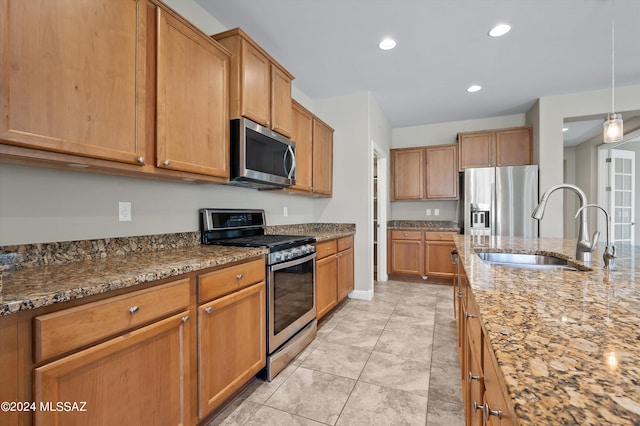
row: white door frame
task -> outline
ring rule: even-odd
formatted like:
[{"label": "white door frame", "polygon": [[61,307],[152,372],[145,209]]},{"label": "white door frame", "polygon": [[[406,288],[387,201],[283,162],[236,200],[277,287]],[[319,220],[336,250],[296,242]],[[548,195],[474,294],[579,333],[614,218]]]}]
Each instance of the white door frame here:
[{"label": "white door frame", "polygon": [[[375,195],[372,187],[371,194],[377,198],[377,221],[378,225],[377,238],[377,281],[388,281],[387,266],[387,214],[388,174],[388,162],[387,153],[382,149],[372,140],[371,164],[377,159],[377,193]],[[372,168],[372,174],[370,182],[373,187],[373,166]],[[372,219],[371,224],[372,228],[371,235],[374,235],[373,228],[374,224]],[[370,255],[373,258],[373,246]],[[373,198],[370,201],[373,206]]]}]

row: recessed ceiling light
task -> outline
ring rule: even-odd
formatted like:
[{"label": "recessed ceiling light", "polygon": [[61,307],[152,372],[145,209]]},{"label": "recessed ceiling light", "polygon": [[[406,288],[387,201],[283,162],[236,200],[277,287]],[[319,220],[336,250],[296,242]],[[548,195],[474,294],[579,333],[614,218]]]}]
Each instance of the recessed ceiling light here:
[{"label": "recessed ceiling light", "polygon": [[564,127],[563,126],[562,131],[565,132],[569,131],[569,128],[568,127]]},{"label": "recessed ceiling light", "polygon": [[479,91],[483,88],[479,85],[471,85],[465,90],[470,93],[474,93]]},{"label": "recessed ceiling light", "polygon": [[506,24],[498,24],[489,31],[489,36],[494,37],[498,37],[502,36],[506,34],[510,31],[511,27],[510,25]]},{"label": "recessed ceiling light", "polygon": [[389,50],[393,49],[396,45],[396,41],[390,38],[386,38],[380,42],[378,46],[382,50]]}]

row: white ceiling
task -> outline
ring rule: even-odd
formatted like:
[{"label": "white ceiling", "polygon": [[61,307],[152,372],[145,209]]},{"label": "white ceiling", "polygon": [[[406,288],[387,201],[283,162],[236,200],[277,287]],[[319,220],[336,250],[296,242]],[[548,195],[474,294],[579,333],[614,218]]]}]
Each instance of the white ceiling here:
[{"label": "white ceiling", "polygon": [[[611,88],[611,16],[615,10],[615,87],[640,84],[640,0],[615,0],[615,8],[609,0],[195,0],[228,28],[240,27],[295,76],[294,85],[311,99],[324,99],[366,91],[372,93],[393,127],[400,127],[525,113],[538,97]],[[493,25],[505,22],[512,26],[511,32],[502,38],[492,39],[486,34]],[[378,41],[390,35],[398,42],[396,49],[385,52],[378,49]],[[470,84],[480,84],[484,89],[474,95],[465,91]],[[609,105],[603,107],[603,113],[608,112]]]}]

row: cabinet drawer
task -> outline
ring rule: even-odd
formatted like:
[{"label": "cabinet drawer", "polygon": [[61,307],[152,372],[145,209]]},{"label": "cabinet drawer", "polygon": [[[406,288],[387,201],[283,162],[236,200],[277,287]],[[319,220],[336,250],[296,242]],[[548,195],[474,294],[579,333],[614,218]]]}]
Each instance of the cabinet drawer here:
[{"label": "cabinet drawer", "polygon": [[342,251],[353,247],[353,244],[354,240],[353,236],[348,236],[350,237],[346,237],[338,239],[337,244],[337,251]]},{"label": "cabinet drawer", "polygon": [[391,231],[391,239],[403,239],[418,240],[422,239],[422,231],[410,231],[395,230]]},{"label": "cabinet drawer", "polygon": [[337,240],[328,241],[316,244],[317,260],[321,259],[328,256],[335,254],[337,251]]},{"label": "cabinet drawer", "polygon": [[170,313],[187,308],[189,304],[189,278],[175,282],[88,304],[40,316],[34,318],[35,336],[35,348],[34,361],[38,362],[73,350],[162,317]]},{"label": "cabinet drawer", "polygon": [[245,287],[265,280],[266,268],[264,259],[260,259],[233,266],[198,276],[198,302],[204,302]]},{"label": "cabinet drawer", "polygon": [[453,236],[457,234],[457,232],[443,232],[427,231],[429,232],[425,232],[425,240],[434,241],[453,241]]}]

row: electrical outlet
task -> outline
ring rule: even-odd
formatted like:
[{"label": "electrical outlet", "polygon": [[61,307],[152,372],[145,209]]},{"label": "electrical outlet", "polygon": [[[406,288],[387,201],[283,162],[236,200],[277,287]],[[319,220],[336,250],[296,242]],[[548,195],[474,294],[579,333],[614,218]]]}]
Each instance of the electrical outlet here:
[{"label": "electrical outlet", "polygon": [[431,209],[426,209],[426,214],[427,216],[431,216]]},{"label": "electrical outlet", "polygon": [[283,216],[286,217],[288,216],[288,207],[284,206],[283,209]]},{"label": "electrical outlet", "polygon": [[435,216],[439,216],[439,209],[434,209],[434,214]]},{"label": "electrical outlet", "polygon": [[132,221],[132,203],[130,202],[119,202],[119,220],[120,222],[127,221]]}]

